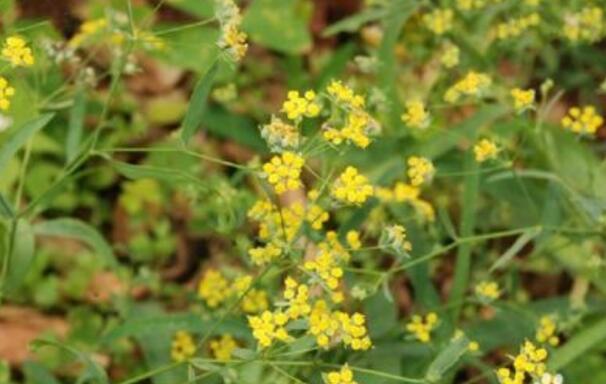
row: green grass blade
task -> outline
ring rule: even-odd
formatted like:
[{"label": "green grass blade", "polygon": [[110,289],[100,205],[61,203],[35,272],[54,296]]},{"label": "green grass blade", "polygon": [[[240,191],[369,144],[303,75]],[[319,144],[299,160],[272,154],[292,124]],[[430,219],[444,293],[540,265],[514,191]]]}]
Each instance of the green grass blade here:
[{"label": "green grass blade", "polygon": [[189,106],[182,124],[181,133],[181,139],[184,145],[186,145],[199,127],[202,121],[205,112],[207,108],[207,99],[212,87],[218,68],[218,64],[216,61],[204,76],[200,79],[196,85],[190,100]]}]

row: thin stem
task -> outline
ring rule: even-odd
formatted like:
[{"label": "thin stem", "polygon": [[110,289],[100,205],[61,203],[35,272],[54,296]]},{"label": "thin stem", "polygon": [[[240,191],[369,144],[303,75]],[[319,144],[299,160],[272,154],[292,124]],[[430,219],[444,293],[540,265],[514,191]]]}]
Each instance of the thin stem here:
[{"label": "thin stem", "polygon": [[117,384],[131,384],[140,382],[144,380],[165,372],[172,370],[186,363],[187,362],[178,362],[162,366],[155,369],[136,376],[132,378],[125,380]]}]

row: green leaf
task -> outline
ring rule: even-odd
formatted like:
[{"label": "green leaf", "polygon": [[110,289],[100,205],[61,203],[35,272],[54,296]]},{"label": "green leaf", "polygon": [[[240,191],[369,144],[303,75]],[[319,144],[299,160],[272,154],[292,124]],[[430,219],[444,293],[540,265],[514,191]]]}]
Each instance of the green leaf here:
[{"label": "green leaf", "polygon": [[70,111],[69,117],[67,138],[66,139],[66,159],[67,163],[71,162],[77,154],[81,140],[86,110],[86,101],[84,88],[80,87],[74,98],[74,103]]},{"label": "green leaf", "polygon": [[363,25],[367,23],[384,17],[388,14],[388,10],[384,8],[368,8],[358,13],[340,20],[326,28],[322,33],[324,37],[329,37],[342,32],[355,32]]},{"label": "green leaf", "polygon": [[9,219],[13,218],[15,214],[12,205],[6,198],[2,192],[0,192],[0,215],[4,217]]},{"label": "green leaf", "polygon": [[37,339],[29,345],[35,350],[44,347],[54,347],[65,351],[76,357],[85,367],[84,371],[81,375],[77,382],[82,383],[92,380],[96,384],[110,384],[108,377],[106,373],[99,364],[94,361],[89,355],[74,348],[68,345],[51,340],[41,339]]},{"label": "green leaf", "polygon": [[440,381],[446,371],[456,364],[465,353],[468,350],[469,340],[466,336],[460,336],[454,340],[439,353],[429,366],[425,378],[432,383],[436,383]]},{"label": "green leaf", "polygon": [[102,258],[106,265],[116,267],[118,263],[114,257],[112,248],[99,232],[95,228],[88,224],[79,220],[71,218],[59,218],[38,223],[33,226],[34,234],[39,235],[65,237],[79,240],[87,244],[96,251],[97,254]]},{"label": "green leaf", "polygon": [[550,370],[557,371],[563,368],[580,357],[583,356],[593,347],[601,345],[606,339],[606,319],[603,319],[589,326],[584,327],[584,329],[575,335],[562,346],[554,351],[549,361],[549,366]]},{"label": "green leaf", "polygon": [[181,129],[181,136],[182,142],[186,145],[199,127],[202,121],[203,116],[207,107],[207,99],[213,83],[218,67],[217,61],[215,62],[205,75],[198,81],[191,98]]},{"label": "green leaf", "polygon": [[527,244],[531,241],[537,236],[541,233],[541,229],[537,227],[528,230],[518,237],[514,243],[494,262],[489,271],[491,273],[496,270],[504,268],[519,251]]},{"label": "green leaf", "polygon": [[152,166],[144,165],[132,164],[116,161],[112,161],[112,165],[116,170],[118,172],[127,178],[135,180],[145,178],[153,178],[155,179],[173,183],[188,181],[203,186],[202,182],[194,176],[190,174],[173,168]]},{"label": "green leaf", "polygon": [[28,121],[21,126],[15,128],[14,132],[6,141],[0,149],[0,174],[2,174],[9,161],[12,157],[28,140],[31,137],[37,132],[46,126],[55,114],[44,114],[40,116]]},{"label": "green leaf", "polygon": [[23,364],[22,368],[26,379],[26,383],[31,384],[43,383],[48,384],[62,384],[56,379],[55,379],[50,371],[40,363],[33,361],[27,361]]},{"label": "green leaf", "polygon": [[30,267],[34,258],[35,244],[34,237],[31,226],[25,221],[19,220],[15,229],[16,231],[14,248],[11,255],[9,255],[9,261],[8,272],[6,282],[6,287],[9,292],[13,291],[21,286]]},{"label": "green leaf", "polygon": [[301,12],[298,8],[302,3],[295,0],[255,0],[247,10],[243,21],[242,28],[250,35],[250,39],[260,45],[288,54],[301,54],[310,49],[312,44],[311,37],[308,28],[306,18],[301,16],[306,12]]}]

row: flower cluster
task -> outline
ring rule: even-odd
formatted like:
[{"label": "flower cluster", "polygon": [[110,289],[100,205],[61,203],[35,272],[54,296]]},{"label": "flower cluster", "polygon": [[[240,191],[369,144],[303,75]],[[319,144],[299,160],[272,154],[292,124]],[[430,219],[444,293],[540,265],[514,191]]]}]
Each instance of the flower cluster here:
[{"label": "flower cluster", "polygon": [[10,99],[15,95],[15,89],[9,85],[8,81],[4,77],[0,76],[0,110],[7,110],[10,106]]},{"label": "flower cluster", "polygon": [[527,377],[538,379],[546,373],[546,365],[545,363],[548,356],[548,353],[546,349],[536,347],[531,341],[526,341],[521,348],[520,353],[513,358],[513,371],[508,368],[501,368],[497,370],[497,376],[501,384],[524,384]]},{"label": "flower cluster", "polygon": [[530,28],[538,26],[541,20],[539,14],[535,12],[523,17],[518,18],[514,18],[505,22],[498,24],[495,28],[494,33],[497,39],[501,40],[518,37],[524,32]]},{"label": "flower cluster", "polygon": [[597,114],[595,107],[591,106],[586,106],[582,107],[573,107],[569,109],[567,114],[561,121],[562,126],[566,129],[578,134],[594,135],[599,127],[603,124],[604,120],[603,117]]},{"label": "flower cluster", "polygon": [[174,361],[179,362],[185,361],[190,358],[194,355],[196,351],[196,347],[194,341],[192,337],[188,332],[182,331],[178,331],[175,335],[172,342],[171,349],[171,357]]},{"label": "flower cluster", "polygon": [[245,296],[241,298],[240,305],[241,309],[246,313],[257,313],[267,309],[268,305],[267,293],[265,291],[256,289],[249,289],[252,282],[252,277],[247,275],[237,278],[231,283],[221,272],[214,269],[208,269],[198,284],[198,297],[202,299],[209,308],[216,308],[231,298]]},{"label": "flower cluster", "polygon": [[315,91],[307,90],[302,97],[298,91],[289,91],[287,95],[287,100],[283,102],[282,110],[290,120],[297,120],[306,117],[312,118],[318,116],[321,110],[320,106],[316,100],[316,95]]},{"label": "flower cluster", "polygon": [[440,60],[442,64],[445,67],[450,69],[455,67],[459,64],[460,58],[460,51],[459,47],[449,42],[443,45],[443,52],[441,53]]},{"label": "flower cluster", "polygon": [[514,107],[517,112],[520,113],[528,109],[530,109],[534,106],[535,98],[535,91],[532,89],[524,90],[519,88],[515,88],[509,91],[514,103]]},{"label": "flower cluster", "polygon": [[418,186],[414,186],[408,183],[399,181],[391,188],[380,187],[376,189],[375,195],[383,202],[408,203],[420,213],[426,220],[431,221],[435,220],[435,211],[430,203],[420,197],[421,190]]},{"label": "flower cluster", "polygon": [[269,183],[273,185],[274,189],[277,194],[281,194],[291,190],[296,190],[302,186],[300,176],[304,163],[303,157],[293,152],[287,151],[278,156],[275,156],[268,162],[263,165],[264,176],[266,176]]},{"label": "flower cluster", "polygon": [[211,341],[209,346],[213,356],[220,361],[230,361],[233,352],[237,347],[237,343],[230,334],[223,334],[220,338],[212,340]]},{"label": "flower cluster", "polygon": [[429,114],[426,109],[424,103],[420,101],[415,100],[413,101],[408,101],[406,104],[406,111],[401,117],[402,121],[410,127],[415,128],[426,128],[429,124],[430,118]]},{"label": "flower cluster", "polygon": [[547,343],[553,346],[557,346],[560,341],[557,335],[557,325],[552,316],[547,315],[540,318],[539,323],[539,327],[536,332],[535,338],[540,344]]},{"label": "flower cluster", "polygon": [[248,48],[247,39],[247,35],[241,31],[240,26],[242,20],[239,9],[233,0],[216,0],[215,14],[221,25],[221,34],[218,43],[219,47],[225,50],[234,61],[240,61],[246,54]]},{"label": "flower cluster", "polygon": [[435,173],[435,169],[434,166],[430,160],[426,158],[418,156],[410,156],[407,160],[407,174],[409,179],[412,186],[419,186],[425,183],[429,183],[432,179]]},{"label": "flower cluster", "polygon": [[433,312],[429,312],[424,318],[419,315],[414,315],[411,320],[406,326],[407,331],[413,334],[417,340],[423,343],[427,343],[431,341],[431,333],[433,329],[437,326],[439,318],[437,314]]},{"label": "flower cluster", "polygon": [[268,145],[271,151],[280,153],[286,150],[293,150],[298,148],[300,143],[300,135],[296,127],[285,122],[276,116],[272,116],[270,123],[262,126],[261,131],[261,135]]},{"label": "flower cluster", "polygon": [[454,103],[458,101],[463,97],[480,97],[492,83],[491,78],[486,74],[470,71],[460,80],[447,90],[444,96],[444,100],[450,103]]},{"label": "flower cluster", "polygon": [[249,316],[248,319],[249,326],[251,327],[253,336],[258,342],[261,348],[266,348],[272,345],[275,340],[283,341],[285,342],[292,339],[285,327],[289,319],[287,315],[281,312],[273,313],[269,311],[265,311],[259,316]]},{"label": "flower cluster", "polygon": [[11,36],[6,39],[1,53],[3,58],[9,61],[13,67],[22,66],[30,66],[34,64],[34,59],[31,48],[28,47],[25,40],[21,37],[17,36]]},{"label": "flower cluster", "polygon": [[324,129],[323,138],[335,145],[339,145],[348,141],[361,148],[366,148],[370,143],[370,139],[368,135],[368,127],[374,122],[370,116],[363,111],[352,111],[345,117],[345,125],[340,129],[333,128],[329,126]]},{"label": "flower cluster", "polygon": [[359,173],[355,167],[349,166],[338,178],[332,188],[331,193],[334,198],[339,201],[346,204],[354,204],[358,205],[364,203],[369,197],[373,195],[373,187],[365,176]]},{"label": "flower cluster", "polygon": [[444,8],[446,9],[436,9],[429,13],[423,16],[423,21],[426,27],[436,35],[441,35],[447,32],[452,29],[453,23],[454,13],[452,9]]},{"label": "flower cluster", "polygon": [[493,281],[482,281],[476,285],[474,289],[475,293],[482,302],[490,302],[498,299],[500,295],[499,287],[497,283]]},{"label": "flower cluster", "polygon": [[98,19],[88,20],[82,23],[79,28],[76,34],[69,40],[69,45],[74,48],[80,47],[92,37],[98,34],[107,29],[108,23],[105,18],[100,18]]},{"label": "flower cluster", "polygon": [[603,9],[597,6],[586,7],[575,13],[569,13],[564,18],[563,35],[569,40],[574,43],[579,42],[587,42],[592,43],[601,39],[606,31],[604,24],[604,13]]},{"label": "flower cluster", "polygon": [[367,350],[372,346],[372,342],[368,336],[365,324],[365,317],[359,313],[355,313],[352,315],[339,311],[331,311],[324,300],[318,300],[315,303],[309,317],[309,322],[310,326],[309,331],[316,339],[317,345],[327,350],[329,346],[340,342],[354,350]]},{"label": "flower cluster", "polygon": [[473,149],[476,161],[480,163],[487,161],[487,160],[496,158],[498,152],[498,148],[494,141],[484,138],[479,141],[474,145]]},{"label": "flower cluster", "polygon": [[355,109],[363,108],[365,104],[365,100],[364,97],[355,93],[352,88],[342,84],[342,82],[337,80],[333,80],[326,89],[329,95],[333,97],[337,102],[348,106]]},{"label": "flower cluster", "polygon": [[325,381],[326,384],[359,384],[354,380],[354,376],[352,371],[346,364],[338,371],[332,371],[326,374]]}]

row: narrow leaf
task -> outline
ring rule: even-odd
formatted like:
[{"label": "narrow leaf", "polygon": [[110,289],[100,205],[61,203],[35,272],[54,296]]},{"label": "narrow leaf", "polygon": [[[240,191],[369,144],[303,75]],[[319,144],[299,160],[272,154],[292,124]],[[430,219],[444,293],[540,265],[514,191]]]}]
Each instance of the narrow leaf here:
[{"label": "narrow leaf", "polygon": [[79,240],[87,244],[96,251],[99,256],[104,260],[106,265],[114,267],[117,265],[111,246],[95,228],[88,224],[79,220],[70,218],[60,218],[42,222],[34,225],[33,230],[36,235],[54,236],[71,238]]},{"label": "narrow leaf", "polygon": [[445,372],[458,362],[463,355],[468,350],[469,340],[466,336],[461,336],[452,341],[447,347],[442,350],[429,366],[426,375],[426,379],[431,383],[439,382],[442,378]]},{"label": "narrow leaf", "polygon": [[336,22],[325,29],[322,33],[324,37],[329,37],[342,32],[355,32],[363,25],[369,22],[382,18],[388,14],[387,9],[383,8],[370,8]]},{"label": "narrow leaf", "polygon": [[74,103],[70,111],[68,129],[66,141],[66,157],[67,163],[71,162],[76,156],[81,140],[84,123],[84,119],[86,110],[86,103],[85,92],[83,88],[80,88],[77,92],[74,99]]},{"label": "narrow leaf", "polygon": [[1,192],[0,193],[0,215],[4,217],[9,219],[13,218],[15,214],[13,208],[11,204]]},{"label": "narrow leaf", "polygon": [[540,228],[532,228],[525,232],[521,235],[516,240],[494,263],[490,269],[490,273],[498,269],[501,269],[507,265],[511,260],[520,250],[542,232]]},{"label": "narrow leaf", "polygon": [[588,350],[595,346],[599,346],[603,344],[606,339],[606,319],[602,319],[594,324],[584,328],[584,329],[570,339],[566,344],[554,351],[550,359],[549,364],[550,370],[555,371],[559,371],[578,358],[584,356]]},{"label": "narrow leaf", "polygon": [[14,132],[6,141],[0,149],[0,174],[2,174],[9,161],[12,157],[28,140],[31,137],[37,132],[46,126],[55,114],[44,114],[25,123],[21,127],[17,127]]},{"label": "narrow leaf", "polygon": [[13,291],[21,286],[30,267],[34,258],[35,244],[34,238],[31,226],[26,221],[20,220],[17,223],[14,248],[11,255],[8,255],[9,259],[8,273],[6,283],[8,292]]},{"label": "narrow leaf", "polygon": [[200,125],[207,106],[207,99],[211,89],[216,74],[218,69],[218,65],[216,61],[205,75],[200,79],[196,85],[189,104],[181,129],[181,138],[183,143],[187,144]]}]

